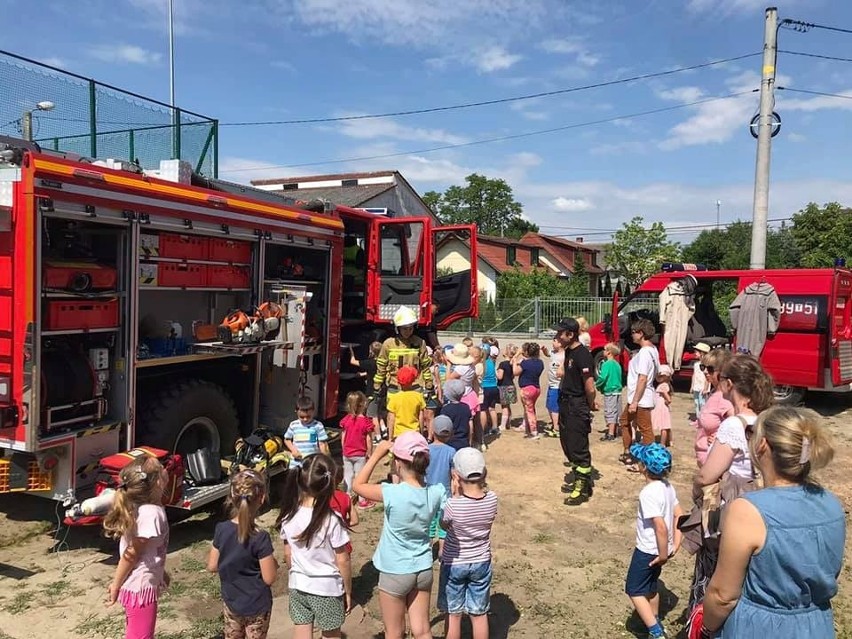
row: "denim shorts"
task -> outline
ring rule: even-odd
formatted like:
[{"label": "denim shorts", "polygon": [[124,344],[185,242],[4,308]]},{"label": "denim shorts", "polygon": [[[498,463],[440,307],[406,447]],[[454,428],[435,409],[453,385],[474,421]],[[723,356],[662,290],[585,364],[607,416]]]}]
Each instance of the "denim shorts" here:
[{"label": "denim shorts", "polygon": [[478,563],[451,565],[442,564],[440,572],[438,599],[437,606],[439,611],[454,614],[482,615],[488,613],[490,606],[490,591],[492,579],[492,568],[491,561]]},{"label": "denim shorts", "polygon": [[657,558],[655,554],[644,553],[637,548],[634,551],[628,571],[625,586],[625,593],[629,596],[634,597],[652,595],[658,593],[658,581],[661,574],[661,566],[658,565],[653,567],[649,566],[650,562]]},{"label": "denim shorts", "polygon": [[548,388],[547,392],[546,401],[546,408],[549,413],[559,413],[559,402],[560,388]]}]

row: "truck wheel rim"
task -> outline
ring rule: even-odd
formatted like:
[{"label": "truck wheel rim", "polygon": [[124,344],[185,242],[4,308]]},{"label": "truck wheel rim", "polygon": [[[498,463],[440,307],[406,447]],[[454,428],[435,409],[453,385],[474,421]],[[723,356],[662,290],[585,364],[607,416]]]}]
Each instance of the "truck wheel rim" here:
[{"label": "truck wheel rim", "polygon": [[175,451],[184,455],[195,451],[201,448],[208,448],[213,452],[218,452],[220,449],[220,438],[218,429],[215,422],[208,417],[202,416],[198,416],[193,418],[185,424],[177,436],[175,442]]},{"label": "truck wheel rim", "polygon": [[785,400],[794,395],[795,391],[795,387],[787,385],[777,386],[777,385],[773,387],[773,392],[776,400],[781,401]]}]

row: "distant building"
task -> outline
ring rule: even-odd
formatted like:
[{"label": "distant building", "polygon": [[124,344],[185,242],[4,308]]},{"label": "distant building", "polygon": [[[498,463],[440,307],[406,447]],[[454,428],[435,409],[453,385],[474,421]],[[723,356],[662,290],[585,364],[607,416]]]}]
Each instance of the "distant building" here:
[{"label": "distant building", "polygon": [[599,296],[604,297],[611,297],[617,290],[621,296],[630,292],[630,286],[623,276],[606,261],[606,252],[610,245],[609,243],[590,243],[585,245],[598,251],[599,257],[598,265],[602,268],[603,272],[599,281]]},{"label": "distant building", "polygon": [[260,189],[277,192],[284,196],[299,200],[308,201],[317,199],[355,208],[372,208],[387,209],[398,217],[428,217],[437,218],[406,179],[397,171],[381,171],[376,172],[307,176],[251,180],[252,185]]},{"label": "distant building", "polygon": [[[589,279],[589,296],[598,296],[599,279],[603,271],[597,264],[598,251],[580,242],[575,242],[537,233],[529,232],[520,239],[477,235],[478,275],[478,286],[480,291],[492,299],[496,298],[498,276],[516,267],[526,274],[534,268],[543,269],[558,277],[568,279],[573,276],[575,260],[578,256],[583,260]],[[470,246],[468,242],[456,236],[449,236],[437,246],[437,268],[458,271],[469,269]]]}]

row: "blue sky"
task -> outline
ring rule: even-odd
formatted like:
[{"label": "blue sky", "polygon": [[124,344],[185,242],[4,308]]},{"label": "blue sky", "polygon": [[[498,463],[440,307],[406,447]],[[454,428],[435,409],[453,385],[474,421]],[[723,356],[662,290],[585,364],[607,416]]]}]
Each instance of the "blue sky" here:
[{"label": "blue sky", "polygon": [[[601,0],[594,2],[543,0],[176,0],[177,103],[226,122],[381,113],[544,92],[758,52],[762,47],[764,0]],[[327,163],[307,168],[293,165],[412,151],[582,123],[757,89],[761,57],[650,80],[526,101],[424,115],[324,124],[221,128],[220,177],[234,180],[397,168],[421,193],[459,183],[472,171],[506,179],[543,232],[600,241],[634,214],[675,227],[714,223],[718,198],[723,222],[751,217],[755,144],[746,127],[759,102],[755,93],[657,114],[508,141],[383,159]],[[0,0],[3,48],[164,101],[168,100],[167,0],[38,0],[28,3]],[[773,144],[770,218],[786,218],[810,200],[852,202],[848,154],[852,137],[852,101],[781,91],[776,102],[784,128]],[[779,55],[779,86],[852,95],[852,63]],[[852,4],[833,0],[779,0],[779,16],[852,28]],[[852,58],[852,35],[816,30],[804,34],[781,30],[779,48]],[[690,231],[677,231],[672,239],[689,240]]]}]

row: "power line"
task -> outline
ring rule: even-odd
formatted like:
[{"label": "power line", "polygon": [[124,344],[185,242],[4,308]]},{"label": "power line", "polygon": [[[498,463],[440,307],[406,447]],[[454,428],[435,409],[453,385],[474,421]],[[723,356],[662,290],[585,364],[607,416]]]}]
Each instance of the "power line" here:
[{"label": "power line", "polygon": [[777,89],[792,92],[812,95],[842,99],[852,100],[852,95],[831,93],[818,91],[809,90],[778,86]]},{"label": "power line", "polygon": [[852,58],[847,58],[817,54],[806,52],[802,52],[778,49],[778,53],[797,56],[844,62],[852,62]]},{"label": "power line", "polygon": [[848,34],[852,34],[852,30],[828,25],[824,25],[797,20],[784,19],[779,26],[782,28],[788,28],[802,33],[806,33],[812,29],[819,29]]},{"label": "power line", "polygon": [[738,61],[762,54],[758,52],[672,69],[568,88],[550,91],[504,98],[411,110],[407,110],[383,113],[336,117],[306,118],[286,120],[231,122],[220,122],[219,127],[282,125],[320,123],[327,123],[404,116],[439,112],[508,103],[545,97],[549,97],[598,88],[661,77]]},{"label": "power line", "polygon": [[741,96],[754,93],[759,90],[755,89],[750,91],[743,91],[722,96],[706,98],[692,102],[639,112],[557,127],[498,137],[481,139],[463,143],[449,144],[423,149],[368,156],[332,159],[294,164],[270,165],[224,170],[218,172],[223,173],[234,173],[250,171],[286,168],[296,168],[381,159],[398,157],[415,154],[420,154],[518,139],[591,126],[682,109],[707,103]]},{"label": "power line", "polygon": [[[667,234],[685,234],[693,232],[696,230],[710,230],[718,228],[715,223],[709,224],[697,224],[685,226],[678,226],[668,227],[665,229]],[[583,233],[584,236],[611,235],[622,229],[601,230],[596,232]],[[792,220],[792,217],[774,218],[767,220],[767,222],[784,222]],[[737,222],[751,224],[747,221],[739,220],[736,222],[729,222],[723,226],[728,228]],[[575,234],[567,234],[555,234],[554,237],[562,237],[569,238]],[[542,226],[541,228],[556,228],[554,227]]]}]

